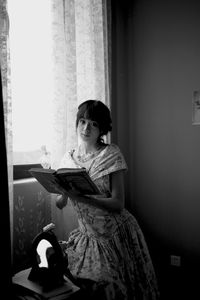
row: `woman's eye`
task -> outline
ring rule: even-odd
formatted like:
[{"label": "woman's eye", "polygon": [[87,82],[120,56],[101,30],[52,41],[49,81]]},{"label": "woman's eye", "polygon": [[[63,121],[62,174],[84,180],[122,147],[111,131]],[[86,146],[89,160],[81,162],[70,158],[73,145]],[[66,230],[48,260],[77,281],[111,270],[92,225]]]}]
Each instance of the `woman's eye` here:
[{"label": "woman's eye", "polygon": [[98,127],[98,123],[96,122],[92,122],[92,126],[94,127]]},{"label": "woman's eye", "polygon": [[85,120],[83,119],[81,119],[79,120],[80,124],[85,124]]}]

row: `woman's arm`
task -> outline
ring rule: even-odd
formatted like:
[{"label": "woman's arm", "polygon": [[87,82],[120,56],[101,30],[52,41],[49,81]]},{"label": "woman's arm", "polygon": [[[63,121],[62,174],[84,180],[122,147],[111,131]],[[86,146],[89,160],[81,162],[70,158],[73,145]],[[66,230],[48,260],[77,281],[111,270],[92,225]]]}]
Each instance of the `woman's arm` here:
[{"label": "woman's arm", "polygon": [[124,192],[124,176],[123,171],[119,171],[110,174],[111,184],[111,197],[105,198],[107,197],[101,197],[101,195],[90,196],[86,196],[78,194],[75,192],[66,192],[64,189],[62,193],[63,194],[65,198],[69,197],[79,202],[87,203],[96,207],[106,209],[110,211],[117,212],[121,211],[124,207],[124,197],[125,199]]},{"label": "woman's arm", "polygon": [[104,208],[108,210],[117,212],[121,211],[124,207],[125,198],[124,191],[124,171],[119,171],[110,174],[111,190],[111,197],[107,198],[104,198],[100,195],[92,197],[91,198],[91,204],[93,204],[102,208]]}]

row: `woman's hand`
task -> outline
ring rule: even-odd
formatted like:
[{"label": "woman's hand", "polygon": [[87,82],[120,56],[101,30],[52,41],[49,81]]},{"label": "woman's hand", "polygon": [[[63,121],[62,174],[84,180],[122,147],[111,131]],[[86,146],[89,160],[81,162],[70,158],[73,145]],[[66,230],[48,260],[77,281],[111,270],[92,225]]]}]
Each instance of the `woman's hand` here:
[{"label": "woman's hand", "polygon": [[56,201],[56,205],[59,209],[63,209],[67,204],[68,200],[68,198],[63,195],[58,195]]},{"label": "woman's hand", "polygon": [[61,187],[59,188],[60,192],[60,193],[66,197],[68,197],[74,199],[78,196],[79,196],[82,194],[73,186],[74,185],[69,183],[68,185],[68,189],[67,190]]},{"label": "woman's hand", "polygon": [[74,200],[81,195],[80,192],[77,191],[72,184],[69,184],[70,189],[68,190],[64,189],[62,186],[61,187],[57,181],[57,185],[56,188],[59,195],[57,197],[56,201],[56,205],[59,209],[63,209],[67,204],[68,198],[74,199]]}]

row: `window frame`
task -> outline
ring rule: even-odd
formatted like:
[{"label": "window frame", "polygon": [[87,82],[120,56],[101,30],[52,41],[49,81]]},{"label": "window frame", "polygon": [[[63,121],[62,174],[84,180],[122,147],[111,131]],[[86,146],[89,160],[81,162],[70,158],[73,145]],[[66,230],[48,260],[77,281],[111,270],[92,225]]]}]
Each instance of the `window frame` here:
[{"label": "window frame", "polygon": [[13,179],[16,180],[24,179],[33,178],[33,177],[29,171],[30,168],[42,168],[42,165],[40,164],[20,164],[18,165],[14,165],[13,168]]}]

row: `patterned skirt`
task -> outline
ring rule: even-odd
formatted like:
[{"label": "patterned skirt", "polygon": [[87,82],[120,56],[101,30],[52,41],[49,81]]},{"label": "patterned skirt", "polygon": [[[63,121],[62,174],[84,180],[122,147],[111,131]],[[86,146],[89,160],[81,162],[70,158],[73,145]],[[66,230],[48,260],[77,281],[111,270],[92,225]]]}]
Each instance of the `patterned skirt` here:
[{"label": "patterned skirt", "polygon": [[86,229],[86,226],[82,226],[81,220],[79,220],[80,227],[72,231],[67,242],[65,251],[68,257],[68,267],[74,277],[85,280],[91,280],[94,294],[94,299],[111,300],[155,300],[159,299],[159,293],[153,265],[151,259],[142,231],[133,215],[125,210],[120,216],[114,216],[116,225],[114,232],[111,235],[107,232],[99,234],[93,231]]}]

